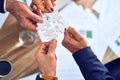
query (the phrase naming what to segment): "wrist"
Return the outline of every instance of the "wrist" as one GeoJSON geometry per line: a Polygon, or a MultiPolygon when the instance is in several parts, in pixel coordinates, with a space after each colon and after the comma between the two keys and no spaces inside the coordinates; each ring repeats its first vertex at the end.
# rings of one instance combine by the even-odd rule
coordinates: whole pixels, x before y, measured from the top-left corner
{"type": "Polygon", "coordinates": [[[56,72],[43,72],[42,75],[54,76],[56,76],[56,72]]]}
{"type": "Polygon", "coordinates": [[[51,69],[41,69],[39,68],[41,74],[44,75],[52,76],[56,76],[56,70],[54,69],[55,70],[51,69]]]}
{"type": "Polygon", "coordinates": [[[6,0],[6,4],[5,7],[6,11],[10,11],[11,8],[15,8],[11,6],[13,5],[15,4],[13,4],[15,0],[6,0]]]}
{"type": "Polygon", "coordinates": [[[55,76],[51,76],[43,74],[39,74],[39,77],[43,79],[44,80],[57,80],[59,79],[55,76]]]}
{"type": "Polygon", "coordinates": [[[42,75],[42,78],[45,80],[58,80],[58,78],[54,76],[42,75]]]}

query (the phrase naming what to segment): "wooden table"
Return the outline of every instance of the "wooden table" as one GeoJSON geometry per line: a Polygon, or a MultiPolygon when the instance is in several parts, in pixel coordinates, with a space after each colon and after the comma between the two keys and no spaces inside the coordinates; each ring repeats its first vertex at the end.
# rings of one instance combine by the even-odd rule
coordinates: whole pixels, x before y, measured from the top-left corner
{"type": "MultiPolygon", "coordinates": [[[[37,63],[36,62],[34,57],[34,53],[36,52],[40,45],[40,41],[37,35],[36,36],[36,40],[34,44],[27,48],[25,48],[19,45],[19,41],[18,38],[20,31],[21,31],[25,28],[20,27],[20,26],[13,16],[11,15],[10,14],[4,25],[3,26],[2,30],[0,30],[0,59],[7,59],[11,61],[13,65],[13,70],[11,74],[7,77],[3,78],[0,78],[0,80],[16,80],[20,78],[34,73],[38,71],[37,63]]],[[[98,17],[99,14],[95,11],[92,9],[92,6],[95,2],[95,0],[75,0],[75,2],[79,5],[83,5],[85,9],[86,7],[90,8],[98,17]]],[[[112,52],[110,48],[108,48],[105,55],[103,59],[103,63],[105,63],[113,59],[117,58],[117,56],[112,52]]]]}
{"type": "Polygon", "coordinates": [[[0,30],[0,59],[7,59],[11,61],[13,65],[13,70],[11,74],[7,77],[3,78],[0,78],[0,80],[17,80],[19,78],[23,77],[27,75],[32,74],[38,71],[37,65],[34,57],[34,53],[36,52],[40,45],[40,41],[37,35],[36,34],[36,39],[35,43],[27,48],[23,47],[19,44],[18,36],[19,36],[20,31],[24,30],[24,28],[20,27],[20,26],[13,16],[11,15],[10,14],[4,25],[3,26],[2,30],[0,30]]]}

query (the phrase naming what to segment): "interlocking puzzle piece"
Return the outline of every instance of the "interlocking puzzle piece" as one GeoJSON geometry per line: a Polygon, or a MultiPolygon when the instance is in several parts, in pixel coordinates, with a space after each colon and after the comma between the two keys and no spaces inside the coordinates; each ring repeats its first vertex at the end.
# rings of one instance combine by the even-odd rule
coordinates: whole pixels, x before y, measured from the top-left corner
{"type": "Polygon", "coordinates": [[[43,23],[39,23],[37,28],[38,34],[39,35],[41,40],[44,41],[48,41],[52,39],[53,38],[57,38],[55,39],[59,38],[59,35],[64,33],[64,29],[68,27],[68,23],[65,21],[64,20],[60,14],[56,11],[52,13],[45,13],[43,14],[44,22],[43,23]]]}

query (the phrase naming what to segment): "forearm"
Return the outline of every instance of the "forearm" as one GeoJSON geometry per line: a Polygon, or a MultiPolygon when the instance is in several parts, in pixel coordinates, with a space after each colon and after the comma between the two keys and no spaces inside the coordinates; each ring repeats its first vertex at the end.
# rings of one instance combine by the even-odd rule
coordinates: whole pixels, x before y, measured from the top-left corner
{"type": "Polygon", "coordinates": [[[98,59],[93,52],[88,46],[87,48],[85,48],[81,50],[80,50],[73,54],[73,56],[76,62],[81,70],[82,73],[85,79],[86,80],[113,80],[112,77],[111,77],[109,72],[104,66],[98,59]]]}

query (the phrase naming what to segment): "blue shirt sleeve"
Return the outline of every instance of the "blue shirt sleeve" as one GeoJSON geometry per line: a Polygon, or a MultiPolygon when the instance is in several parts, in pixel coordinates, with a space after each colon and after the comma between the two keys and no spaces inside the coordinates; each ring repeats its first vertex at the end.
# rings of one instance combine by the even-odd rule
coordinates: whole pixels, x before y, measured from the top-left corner
{"type": "Polygon", "coordinates": [[[81,71],[85,79],[86,80],[114,80],[111,76],[109,72],[105,66],[101,63],[93,52],[90,47],[86,47],[86,48],[80,50],[74,53],[73,56],[81,71]]]}
{"type": "Polygon", "coordinates": [[[5,13],[4,8],[4,0],[0,0],[0,13],[5,13]]]}

